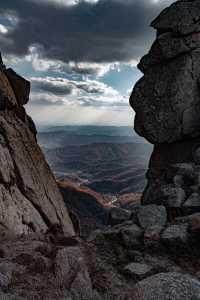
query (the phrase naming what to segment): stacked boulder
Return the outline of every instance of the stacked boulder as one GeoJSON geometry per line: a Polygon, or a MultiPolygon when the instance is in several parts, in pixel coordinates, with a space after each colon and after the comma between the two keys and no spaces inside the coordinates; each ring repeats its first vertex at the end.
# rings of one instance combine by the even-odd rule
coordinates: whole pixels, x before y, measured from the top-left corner
{"type": "Polygon", "coordinates": [[[154,149],[150,160],[149,169],[147,174],[148,184],[144,193],[143,200],[143,204],[155,204],[164,205],[169,208],[193,209],[197,210],[200,205],[200,66],[199,62],[200,58],[200,1],[196,0],[192,1],[188,1],[183,0],[175,3],[165,10],[152,22],[151,26],[157,30],[157,37],[148,54],[143,57],[137,67],[145,74],[136,84],[134,88],[130,99],[130,103],[136,113],[135,122],[135,129],[138,134],[146,138],[150,143],[154,144],[154,149]]]}

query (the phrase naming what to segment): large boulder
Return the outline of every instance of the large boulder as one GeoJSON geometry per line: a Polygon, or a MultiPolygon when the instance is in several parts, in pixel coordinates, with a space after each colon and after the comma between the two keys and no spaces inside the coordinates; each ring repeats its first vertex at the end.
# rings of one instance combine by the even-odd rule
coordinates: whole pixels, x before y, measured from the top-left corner
{"type": "Polygon", "coordinates": [[[195,138],[193,137],[199,136],[200,129],[199,118],[200,109],[199,96],[199,87],[200,68],[199,64],[200,50],[197,49],[187,54],[182,55],[173,60],[153,66],[145,71],[145,75],[137,83],[134,88],[130,101],[131,105],[136,112],[135,125],[135,129],[137,133],[144,137],[153,144],[162,143],[170,143],[181,140],[189,136],[195,138]]]}
{"type": "Polygon", "coordinates": [[[199,178],[200,168],[196,168],[199,164],[200,126],[199,116],[200,110],[200,67],[199,63],[200,55],[200,22],[200,3],[198,0],[190,1],[181,0],[174,3],[163,11],[150,25],[157,30],[156,38],[148,54],[143,57],[137,67],[145,74],[136,84],[130,98],[130,104],[136,113],[135,120],[135,129],[137,133],[147,139],[150,143],[154,144],[154,149],[150,160],[149,169],[147,174],[148,184],[143,196],[143,204],[160,204],[169,207],[182,207],[185,202],[185,207],[198,207],[199,203],[196,196],[190,196],[194,193],[198,193],[199,187],[199,178]]]}
{"type": "Polygon", "coordinates": [[[167,219],[167,214],[166,210],[164,206],[150,205],[146,205],[148,206],[142,206],[139,211],[137,216],[138,218],[139,223],[142,228],[147,229],[148,227],[155,226],[155,225],[162,226],[166,225],[167,219]]]}
{"type": "Polygon", "coordinates": [[[190,276],[179,273],[161,273],[148,278],[141,281],[133,288],[133,295],[132,300],[149,300],[153,299],[166,300],[166,299],[171,300],[190,300],[194,299],[199,300],[200,298],[200,282],[196,279],[190,276]]]}
{"type": "Polygon", "coordinates": [[[172,251],[173,253],[177,255],[180,254],[187,252],[188,248],[189,241],[188,226],[187,224],[183,224],[179,225],[171,225],[167,228],[164,231],[161,236],[161,240],[168,250],[172,251]]]}
{"type": "Polygon", "coordinates": [[[199,18],[200,14],[200,5],[199,0],[192,0],[194,1],[186,0],[182,0],[176,2],[170,6],[171,7],[165,9],[153,22],[152,20],[151,26],[156,29],[160,35],[164,32],[171,32],[175,34],[177,36],[185,36],[190,34],[193,33],[199,32],[200,30],[199,18]]]}

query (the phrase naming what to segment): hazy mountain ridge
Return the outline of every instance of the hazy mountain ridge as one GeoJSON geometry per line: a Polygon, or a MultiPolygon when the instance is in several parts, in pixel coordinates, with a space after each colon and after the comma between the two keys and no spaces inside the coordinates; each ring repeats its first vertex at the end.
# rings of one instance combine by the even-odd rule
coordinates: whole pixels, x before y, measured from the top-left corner
{"type": "MultiPolygon", "coordinates": [[[[143,142],[140,138],[135,139],[133,136],[113,136],[99,135],[98,129],[102,132],[102,126],[96,127],[92,126],[92,131],[87,133],[90,135],[81,135],[78,133],[73,135],[69,134],[64,131],[58,131],[42,133],[38,135],[39,142],[51,167],[55,174],[57,179],[69,179],[81,185],[86,186],[98,192],[105,194],[119,194],[133,192],[141,192],[145,184],[145,174],[147,166],[147,159],[151,152],[151,145],[143,142]],[[97,135],[90,134],[95,131],[97,135]]],[[[105,127],[103,132],[106,132],[105,127]]],[[[85,127],[82,131],[85,131],[85,127]]]]}

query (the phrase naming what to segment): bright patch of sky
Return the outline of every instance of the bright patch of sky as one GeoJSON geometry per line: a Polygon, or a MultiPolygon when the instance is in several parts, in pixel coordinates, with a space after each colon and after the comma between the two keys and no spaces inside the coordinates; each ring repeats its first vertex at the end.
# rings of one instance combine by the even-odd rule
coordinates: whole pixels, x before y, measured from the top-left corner
{"type": "Polygon", "coordinates": [[[157,1],[153,0],[43,0],[0,0],[0,40],[5,64],[9,67],[13,67],[17,72],[31,81],[32,89],[30,100],[26,108],[38,125],[90,124],[125,125],[133,125],[134,113],[129,106],[129,96],[134,85],[142,75],[137,68],[137,64],[141,56],[148,51],[154,37],[153,31],[148,26],[150,22],[164,7],[174,1],[170,0],[157,1]]]}

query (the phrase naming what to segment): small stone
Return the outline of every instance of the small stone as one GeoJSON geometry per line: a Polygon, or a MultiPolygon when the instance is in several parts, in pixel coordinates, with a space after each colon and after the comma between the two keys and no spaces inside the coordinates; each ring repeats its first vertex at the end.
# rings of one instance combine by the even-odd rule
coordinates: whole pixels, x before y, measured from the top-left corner
{"type": "Polygon", "coordinates": [[[128,251],[128,255],[129,259],[135,262],[140,263],[144,261],[143,254],[139,251],[134,250],[130,249],[128,251]]]}
{"type": "Polygon", "coordinates": [[[198,233],[199,235],[200,231],[200,213],[196,213],[192,215],[191,214],[188,218],[189,222],[189,232],[194,233],[198,233]]]}
{"type": "Polygon", "coordinates": [[[166,210],[164,206],[150,205],[145,205],[147,206],[142,206],[139,210],[138,215],[137,215],[140,226],[145,229],[152,226],[157,225],[161,226],[165,226],[165,225],[167,221],[167,214],[166,210]]]}
{"type": "Polygon", "coordinates": [[[178,163],[180,164],[175,164],[173,167],[176,171],[178,175],[182,175],[183,179],[186,180],[192,181],[193,180],[195,176],[195,172],[194,167],[192,163],[178,163]]]}
{"type": "Polygon", "coordinates": [[[137,203],[130,203],[128,204],[124,207],[124,208],[130,211],[131,211],[132,215],[131,216],[131,220],[135,223],[137,223],[137,214],[142,205],[137,203]]]}
{"type": "Polygon", "coordinates": [[[144,243],[145,247],[152,249],[158,248],[160,245],[160,238],[161,232],[162,232],[164,228],[163,226],[155,225],[154,226],[148,227],[145,232],[144,235],[144,243]]]}
{"type": "Polygon", "coordinates": [[[4,258],[5,257],[5,253],[4,249],[0,248],[0,258],[4,258]]]}
{"type": "Polygon", "coordinates": [[[15,260],[16,262],[17,263],[24,266],[28,266],[32,263],[33,259],[33,255],[26,253],[22,253],[18,255],[15,260]]]}
{"type": "Polygon", "coordinates": [[[183,177],[182,175],[175,175],[173,179],[173,180],[175,187],[179,187],[180,188],[184,186],[184,182],[183,177]]]}
{"type": "Polygon", "coordinates": [[[195,163],[199,165],[200,163],[200,146],[198,147],[197,147],[193,154],[193,158],[195,163]]]}
{"type": "Polygon", "coordinates": [[[121,236],[122,242],[125,246],[130,247],[128,248],[134,247],[134,249],[136,249],[141,248],[141,247],[143,243],[142,239],[143,235],[143,231],[140,227],[135,224],[131,224],[133,225],[123,227],[121,230],[121,236]]]}
{"type": "Polygon", "coordinates": [[[179,225],[172,225],[170,226],[166,229],[164,231],[161,235],[161,240],[166,247],[170,250],[177,254],[181,252],[181,253],[187,248],[188,244],[188,224],[181,224],[179,225]]]}
{"type": "Polygon", "coordinates": [[[137,280],[141,280],[151,275],[153,270],[152,266],[146,264],[138,263],[130,263],[124,268],[124,272],[132,277],[137,280]]]}
{"type": "Polygon", "coordinates": [[[11,262],[3,262],[1,263],[0,264],[0,286],[2,289],[6,289],[9,285],[11,281],[13,272],[15,270],[16,266],[17,265],[11,262]]]}
{"type": "Polygon", "coordinates": [[[112,208],[111,208],[109,212],[109,217],[111,226],[112,225],[116,225],[124,222],[130,219],[132,214],[131,211],[116,207],[112,208]]]}
{"type": "Polygon", "coordinates": [[[200,207],[200,195],[197,193],[193,193],[186,201],[183,205],[183,206],[187,206],[190,207],[195,206],[200,207]]]}
{"type": "Polygon", "coordinates": [[[72,283],[70,289],[70,291],[72,295],[72,299],[75,300],[94,300],[94,294],[91,281],[89,275],[89,274],[86,270],[82,270],[82,271],[78,273],[76,277],[72,283]]]}
{"type": "Polygon", "coordinates": [[[157,198],[159,203],[167,207],[181,207],[186,198],[186,196],[185,191],[181,188],[173,187],[170,185],[165,185],[167,186],[163,186],[158,193],[157,198]]]}
{"type": "Polygon", "coordinates": [[[39,254],[32,255],[27,253],[22,253],[16,257],[16,262],[20,265],[22,265],[26,267],[27,269],[28,270],[35,273],[39,273],[42,274],[50,270],[51,266],[51,264],[50,259],[39,254]]]}
{"type": "Polygon", "coordinates": [[[58,285],[58,286],[62,286],[68,288],[73,280],[81,269],[84,268],[84,262],[82,254],[79,248],[77,247],[67,247],[60,250],[58,250],[55,260],[55,271],[56,281],[58,285]]]}

